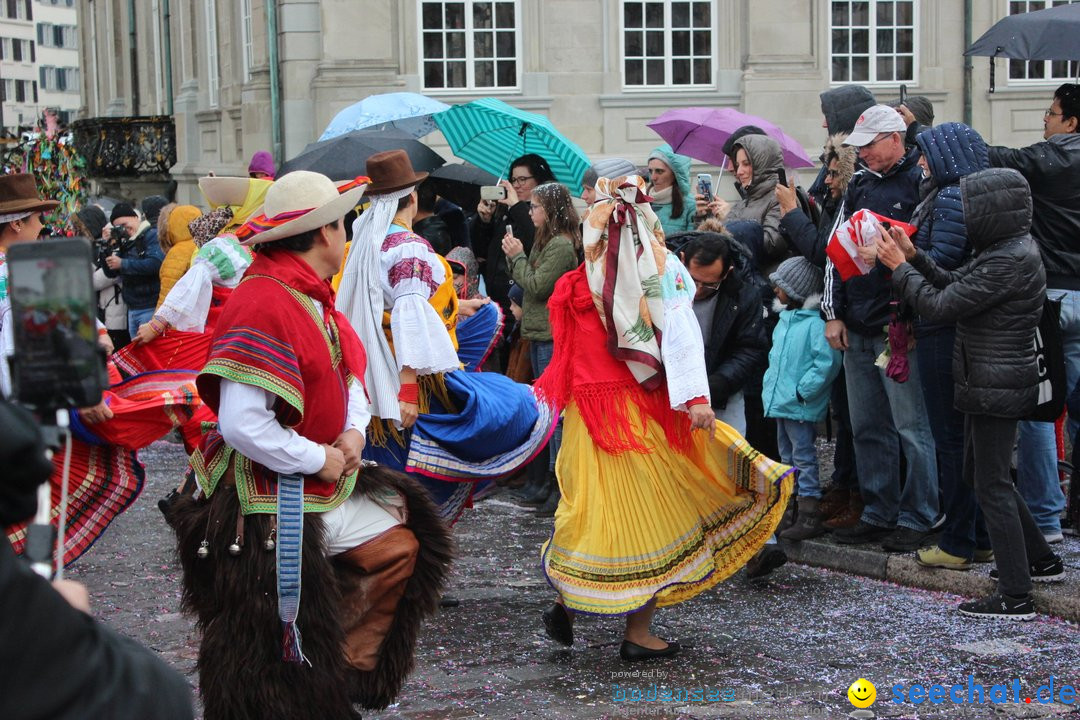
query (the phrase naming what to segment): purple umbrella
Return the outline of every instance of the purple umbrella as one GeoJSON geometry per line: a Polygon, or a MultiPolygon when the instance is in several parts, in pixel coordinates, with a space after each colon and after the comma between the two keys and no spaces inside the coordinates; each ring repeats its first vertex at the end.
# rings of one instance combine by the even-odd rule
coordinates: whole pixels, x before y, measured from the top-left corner
{"type": "Polygon", "coordinates": [[[726,160],[722,148],[726,140],[738,129],[746,125],[756,125],[781,145],[785,167],[791,168],[812,167],[813,163],[799,142],[792,138],[775,125],[759,117],[746,114],[731,108],[686,107],[669,110],[647,124],[678,153],[722,167],[726,160]]]}

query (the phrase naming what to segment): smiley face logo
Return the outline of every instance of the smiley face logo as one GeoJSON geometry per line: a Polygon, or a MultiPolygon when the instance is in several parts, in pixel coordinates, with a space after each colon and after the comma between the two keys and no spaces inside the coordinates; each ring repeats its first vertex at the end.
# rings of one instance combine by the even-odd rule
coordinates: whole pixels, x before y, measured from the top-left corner
{"type": "Polygon", "coordinates": [[[876,690],[875,686],[864,678],[859,678],[848,688],[848,697],[853,706],[857,708],[868,708],[876,701],[876,690]]]}

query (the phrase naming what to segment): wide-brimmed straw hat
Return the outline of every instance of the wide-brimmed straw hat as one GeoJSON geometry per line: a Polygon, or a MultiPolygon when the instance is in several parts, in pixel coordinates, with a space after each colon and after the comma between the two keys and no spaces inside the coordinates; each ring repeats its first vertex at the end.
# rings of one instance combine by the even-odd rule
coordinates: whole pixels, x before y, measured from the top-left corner
{"type": "Polygon", "coordinates": [[[227,206],[240,206],[245,204],[251,182],[271,183],[271,180],[248,178],[250,177],[228,177],[206,176],[199,179],[198,184],[201,191],[209,203],[214,207],[227,206]]]}
{"type": "Polygon", "coordinates": [[[367,177],[359,177],[352,181],[338,185],[324,175],[309,171],[299,170],[288,173],[275,181],[267,191],[261,212],[250,219],[238,234],[245,245],[274,241],[319,228],[341,219],[358,203],[366,188],[369,181],[367,177]]]}
{"type": "Polygon", "coordinates": [[[19,173],[0,176],[0,215],[6,215],[21,212],[29,212],[50,210],[58,206],[60,202],[53,200],[44,200],[39,195],[33,174],[19,173]]]}
{"type": "Polygon", "coordinates": [[[418,184],[428,177],[428,172],[415,172],[408,154],[403,150],[393,150],[373,154],[367,159],[365,172],[371,181],[367,191],[368,196],[384,195],[410,187],[418,184]]]}

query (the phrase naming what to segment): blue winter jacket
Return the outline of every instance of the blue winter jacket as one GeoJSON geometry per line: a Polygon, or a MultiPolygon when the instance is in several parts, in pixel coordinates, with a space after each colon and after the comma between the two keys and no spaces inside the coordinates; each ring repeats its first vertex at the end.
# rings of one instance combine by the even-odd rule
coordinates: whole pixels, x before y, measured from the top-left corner
{"type": "MultiPolygon", "coordinates": [[[[919,228],[912,242],[930,256],[938,267],[951,271],[961,266],[971,256],[971,245],[968,240],[960,188],[960,178],[989,167],[988,147],[978,132],[963,123],[942,123],[918,134],[915,141],[927,161],[932,176],[929,181],[931,189],[917,209],[913,220],[919,228]],[[931,203],[931,208],[924,208],[923,203],[931,203]]],[[[952,326],[920,320],[916,326],[916,336],[920,337],[952,326]]]]}
{"type": "Polygon", "coordinates": [[[825,337],[825,323],[819,312],[820,297],[814,295],[799,309],[782,311],[773,333],[773,343],[769,355],[768,367],[764,375],[762,397],[765,417],[812,422],[821,421],[826,413],[832,383],[841,369],[842,357],[840,352],[830,347],[825,337]]]}
{"type": "Polygon", "coordinates": [[[960,191],[960,178],[972,173],[989,167],[988,148],[982,137],[975,130],[961,123],[944,123],[919,133],[916,142],[927,161],[937,191],[932,201],[932,211],[927,221],[920,221],[914,244],[925,251],[939,267],[950,271],[959,267],[972,251],[967,240],[963,208],[960,191]]]}

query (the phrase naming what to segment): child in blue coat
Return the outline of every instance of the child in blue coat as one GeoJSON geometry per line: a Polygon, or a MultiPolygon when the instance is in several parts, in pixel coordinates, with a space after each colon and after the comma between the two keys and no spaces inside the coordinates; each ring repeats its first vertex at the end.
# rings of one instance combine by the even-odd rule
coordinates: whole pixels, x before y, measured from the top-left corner
{"type": "Polygon", "coordinates": [[[825,323],[819,312],[824,273],[803,256],[790,258],[781,263],[770,277],[776,297],[775,304],[780,319],[774,331],[768,369],[764,375],[762,396],[765,416],[777,419],[778,444],[782,462],[798,469],[798,518],[796,523],[781,533],[780,538],[796,541],[812,538],[825,533],[819,509],[821,494],[816,446],[816,424],[825,417],[831,384],[841,369],[841,354],[829,346],[825,336],[825,323]]]}

